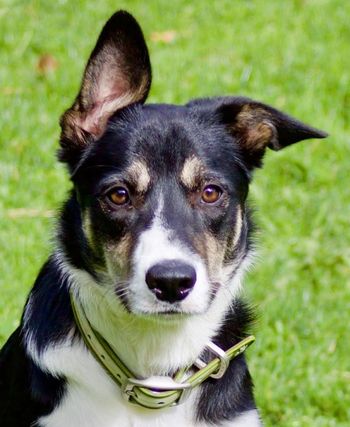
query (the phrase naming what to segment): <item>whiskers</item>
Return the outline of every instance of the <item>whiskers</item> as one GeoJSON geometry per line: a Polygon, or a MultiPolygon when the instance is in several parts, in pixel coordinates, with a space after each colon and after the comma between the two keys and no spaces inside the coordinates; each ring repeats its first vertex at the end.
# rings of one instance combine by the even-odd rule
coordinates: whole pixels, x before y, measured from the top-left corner
{"type": "Polygon", "coordinates": [[[119,299],[125,308],[129,311],[129,305],[128,298],[127,298],[130,293],[130,286],[128,281],[119,281],[114,288],[114,293],[119,299]]]}
{"type": "Polygon", "coordinates": [[[116,295],[121,298],[122,298],[126,297],[129,293],[129,289],[126,287],[122,287],[124,288],[117,288],[115,291],[116,295]]]}

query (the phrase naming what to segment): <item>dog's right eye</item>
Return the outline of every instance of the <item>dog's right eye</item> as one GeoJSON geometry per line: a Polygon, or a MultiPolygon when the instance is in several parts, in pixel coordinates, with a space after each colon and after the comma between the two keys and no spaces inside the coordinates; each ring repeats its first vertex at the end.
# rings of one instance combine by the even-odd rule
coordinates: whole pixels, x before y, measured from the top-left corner
{"type": "Polygon", "coordinates": [[[107,196],[110,202],[114,204],[119,206],[128,204],[130,200],[129,194],[127,189],[123,187],[116,187],[114,188],[108,192],[107,196]]]}

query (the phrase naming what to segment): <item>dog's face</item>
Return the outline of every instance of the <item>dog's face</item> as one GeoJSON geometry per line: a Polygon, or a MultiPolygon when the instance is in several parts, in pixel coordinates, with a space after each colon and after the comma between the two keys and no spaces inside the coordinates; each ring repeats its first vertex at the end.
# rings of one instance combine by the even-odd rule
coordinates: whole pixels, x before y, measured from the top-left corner
{"type": "Polygon", "coordinates": [[[94,141],[73,175],[82,210],[84,232],[90,249],[95,255],[97,271],[108,271],[109,280],[113,282],[118,295],[130,310],[145,313],[181,311],[188,313],[196,313],[205,311],[221,285],[226,286],[246,252],[246,236],[244,205],[248,184],[248,172],[238,151],[234,147],[224,128],[205,121],[195,108],[160,105],[136,105],[126,109],[111,122],[105,134],[98,141],[94,141]]]}
{"type": "Polygon", "coordinates": [[[205,313],[220,292],[227,292],[227,299],[234,290],[231,285],[249,251],[249,223],[245,203],[252,170],[261,163],[266,147],[278,149],[303,139],[325,137],[323,133],[309,127],[266,105],[243,98],[218,98],[193,101],[185,106],[161,105],[143,105],[150,87],[151,71],[147,49],[139,26],[131,16],[124,12],[119,12],[108,21],[88,62],[80,92],[73,106],[63,115],[60,158],[68,164],[81,210],[81,225],[83,240],[80,249],[101,286],[109,287],[120,304],[133,313],[152,315],[180,313],[192,314],[205,313]]]}

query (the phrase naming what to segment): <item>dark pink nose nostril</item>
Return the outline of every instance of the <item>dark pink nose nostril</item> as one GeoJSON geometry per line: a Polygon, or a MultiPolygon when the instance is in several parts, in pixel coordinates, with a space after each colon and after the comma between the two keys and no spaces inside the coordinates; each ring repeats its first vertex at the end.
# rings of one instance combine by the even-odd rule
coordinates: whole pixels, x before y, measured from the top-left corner
{"type": "Polygon", "coordinates": [[[193,288],[196,281],[196,272],[193,267],[181,261],[173,260],[167,260],[153,266],[146,272],[146,282],[149,288],[159,300],[172,303],[180,301],[186,298],[193,288]]]}

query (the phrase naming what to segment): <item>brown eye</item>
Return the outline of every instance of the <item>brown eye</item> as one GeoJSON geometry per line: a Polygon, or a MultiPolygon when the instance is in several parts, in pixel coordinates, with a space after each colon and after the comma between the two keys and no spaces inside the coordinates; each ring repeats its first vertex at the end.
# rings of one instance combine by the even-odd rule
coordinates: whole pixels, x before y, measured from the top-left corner
{"type": "Polygon", "coordinates": [[[116,187],[108,193],[108,197],[111,202],[116,205],[124,205],[128,203],[130,199],[129,196],[128,191],[123,187],[116,187]]]}
{"type": "Polygon", "coordinates": [[[209,186],[205,187],[202,193],[202,201],[206,203],[210,204],[214,203],[219,200],[222,194],[222,192],[221,188],[215,185],[207,185],[209,186]]]}

